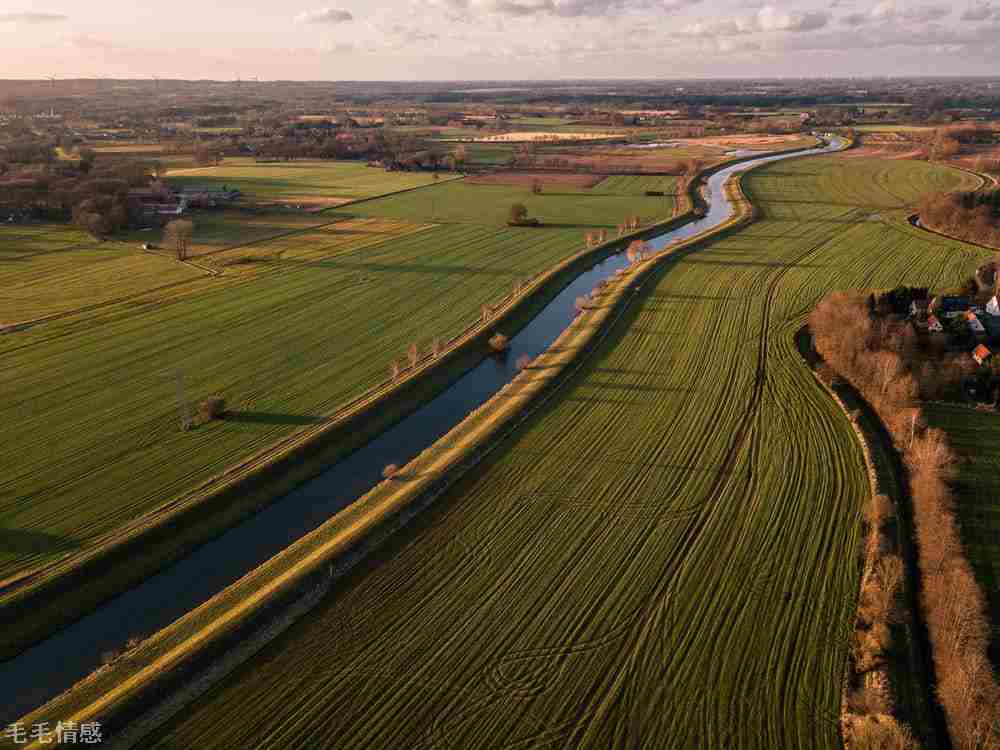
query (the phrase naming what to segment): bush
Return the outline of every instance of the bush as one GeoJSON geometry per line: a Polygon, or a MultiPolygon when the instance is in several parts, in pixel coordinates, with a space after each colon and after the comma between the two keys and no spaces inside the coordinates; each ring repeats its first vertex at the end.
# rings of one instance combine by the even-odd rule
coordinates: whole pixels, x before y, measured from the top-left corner
{"type": "Polygon", "coordinates": [[[489,345],[495,352],[500,353],[507,351],[510,347],[510,343],[508,337],[500,333],[495,333],[489,340],[489,345]]]}
{"type": "Polygon", "coordinates": [[[207,422],[222,418],[226,412],[226,404],[225,399],[219,396],[214,396],[202,401],[199,405],[199,415],[202,422],[207,422]]]}

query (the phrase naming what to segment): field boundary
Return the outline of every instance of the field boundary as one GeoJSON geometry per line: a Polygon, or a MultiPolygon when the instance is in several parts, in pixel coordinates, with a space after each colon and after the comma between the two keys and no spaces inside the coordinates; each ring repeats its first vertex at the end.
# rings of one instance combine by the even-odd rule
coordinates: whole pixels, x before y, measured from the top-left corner
{"type": "MultiPolygon", "coordinates": [[[[906,572],[903,585],[904,613],[909,667],[921,677],[919,686],[927,713],[902,716],[921,741],[923,748],[945,748],[949,746],[946,721],[940,706],[933,697],[936,681],[928,633],[919,602],[920,580],[916,557],[907,477],[900,458],[882,421],[867,401],[846,378],[839,376],[831,383],[823,378],[819,369],[826,362],[813,346],[810,328],[805,324],[797,334],[797,350],[818,384],[840,408],[851,425],[863,453],[870,485],[871,501],[879,494],[888,495],[895,503],[899,528],[897,547],[903,559],[906,572]],[[876,454],[882,458],[879,462],[873,458],[876,454]]],[[[845,662],[842,681],[843,689],[842,705],[846,705],[849,665],[845,662]]]]}
{"type": "Polygon", "coordinates": [[[723,224],[667,247],[614,277],[598,296],[599,306],[586,309],[534,363],[450,432],[408,464],[397,479],[385,481],[319,527],[193,611],[152,636],[110,668],[97,673],[25,718],[25,722],[71,718],[76,721],[97,720],[114,729],[127,723],[169,689],[177,674],[187,674],[222,642],[232,642],[233,633],[245,629],[272,601],[304,592],[329,567],[329,575],[341,574],[427,505],[498,445],[547,401],[552,392],[587,360],[584,355],[600,343],[624,313],[638,288],[663,259],[681,250],[692,251],[706,240],[714,240],[753,221],[756,212],[741,190],[741,172],[725,185],[736,210],[723,224]]]}

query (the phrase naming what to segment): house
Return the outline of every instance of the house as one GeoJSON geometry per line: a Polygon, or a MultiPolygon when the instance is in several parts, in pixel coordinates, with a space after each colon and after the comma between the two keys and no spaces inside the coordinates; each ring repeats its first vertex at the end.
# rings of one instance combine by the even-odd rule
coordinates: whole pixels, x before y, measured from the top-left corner
{"type": "Polygon", "coordinates": [[[967,297],[961,296],[939,296],[934,298],[930,306],[934,313],[940,317],[951,318],[963,315],[970,309],[970,301],[967,297]]]}
{"type": "Polygon", "coordinates": [[[967,312],[965,317],[969,328],[972,333],[978,335],[985,334],[986,330],[975,313],[974,314],[971,310],[967,312]]]}
{"type": "Polygon", "coordinates": [[[920,320],[927,316],[929,304],[929,300],[925,298],[921,299],[912,299],[909,310],[910,317],[920,320]]]}
{"type": "Polygon", "coordinates": [[[992,354],[990,350],[985,345],[979,345],[973,350],[972,355],[977,364],[982,365],[986,363],[991,358],[992,354]]]}
{"type": "Polygon", "coordinates": [[[942,333],[944,329],[939,319],[935,315],[930,315],[927,320],[928,332],[942,333]]]}

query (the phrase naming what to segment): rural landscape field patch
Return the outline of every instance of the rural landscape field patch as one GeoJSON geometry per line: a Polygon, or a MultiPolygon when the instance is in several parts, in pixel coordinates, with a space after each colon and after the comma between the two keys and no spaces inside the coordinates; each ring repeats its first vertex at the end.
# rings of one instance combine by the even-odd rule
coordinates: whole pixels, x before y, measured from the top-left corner
{"type": "Polygon", "coordinates": [[[249,454],[316,421],[387,377],[390,360],[404,358],[411,342],[426,350],[434,337],[448,338],[478,319],[482,304],[494,303],[511,292],[514,285],[583,247],[578,232],[453,225],[437,227],[379,218],[342,222],[315,231],[206,257],[225,273],[199,281],[197,292],[166,290],[1,337],[0,412],[4,417],[0,460],[9,468],[0,479],[0,529],[10,542],[0,551],[0,578],[74,548],[183,492],[249,454]],[[180,373],[184,386],[184,399],[194,404],[214,394],[226,398],[233,417],[182,433],[175,376],[180,373]],[[252,275],[241,273],[245,262],[254,267],[252,275]]]}
{"type": "Polygon", "coordinates": [[[871,163],[816,157],[764,167],[746,179],[747,192],[761,208],[760,220],[742,232],[664,261],[619,326],[573,381],[471,475],[460,481],[380,559],[339,582],[319,606],[170,725],[155,747],[287,747],[312,743],[347,748],[490,747],[501,737],[511,747],[837,747],[841,684],[860,578],[859,515],[870,494],[862,453],[850,424],[802,361],[793,338],[816,303],[830,288],[955,284],[981,259],[973,249],[869,217],[874,211],[900,208],[928,189],[959,187],[966,178],[957,172],[913,162],[871,163]]]}
{"type": "Polygon", "coordinates": [[[173,175],[167,173],[168,182],[179,187],[204,186],[217,188],[224,185],[237,188],[258,201],[308,201],[315,198],[336,199],[343,202],[376,196],[433,183],[433,175],[426,172],[389,172],[357,162],[320,160],[301,160],[289,162],[256,162],[251,158],[226,158],[220,166],[186,170],[173,175]]]}

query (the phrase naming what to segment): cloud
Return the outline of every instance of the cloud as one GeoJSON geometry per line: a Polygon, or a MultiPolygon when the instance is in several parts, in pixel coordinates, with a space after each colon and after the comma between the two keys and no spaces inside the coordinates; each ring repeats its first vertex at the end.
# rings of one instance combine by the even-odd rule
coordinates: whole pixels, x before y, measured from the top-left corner
{"type": "Polygon", "coordinates": [[[864,25],[878,22],[885,23],[896,20],[906,23],[918,24],[929,23],[943,18],[951,14],[951,10],[949,6],[941,4],[927,4],[907,8],[901,11],[897,7],[896,0],[882,0],[867,13],[857,12],[849,14],[840,19],[841,24],[855,28],[864,25]]]}
{"type": "Polygon", "coordinates": [[[825,11],[795,12],[782,11],[769,4],[760,8],[757,13],[751,16],[704,20],[689,24],[682,29],[678,35],[705,39],[716,37],[724,37],[764,32],[786,31],[791,32],[808,32],[824,28],[829,24],[830,14],[825,11]]]}
{"type": "Polygon", "coordinates": [[[758,11],[756,18],[758,28],[763,31],[790,31],[801,32],[817,30],[826,26],[830,19],[830,14],[824,11],[796,12],[779,11],[774,5],[766,5],[758,11]]]}
{"type": "Polygon", "coordinates": [[[777,51],[822,51],[839,52],[862,49],[917,48],[943,52],[951,51],[992,50],[997,49],[1000,38],[1000,25],[993,24],[974,29],[958,30],[936,24],[932,24],[922,29],[905,28],[888,25],[881,25],[859,30],[825,32],[815,35],[798,35],[776,39],[771,48],[777,51]]]}
{"type": "Polygon", "coordinates": [[[899,14],[904,21],[916,23],[926,23],[944,18],[952,13],[950,6],[929,4],[908,8],[899,14]]]}
{"type": "Polygon", "coordinates": [[[109,50],[118,49],[114,43],[96,37],[84,34],[74,34],[63,37],[66,46],[82,50],[109,50]]]}
{"type": "Polygon", "coordinates": [[[661,10],[671,13],[681,8],[697,3],[701,0],[425,0],[428,5],[444,10],[453,19],[469,20],[484,15],[490,15],[523,18],[546,16],[569,18],[592,18],[611,17],[634,11],[654,11],[661,10]]]}
{"type": "Polygon", "coordinates": [[[66,21],[69,17],[66,14],[41,12],[32,12],[16,12],[0,13],[0,23],[18,23],[41,24],[66,21]]]}
{"type": "Polygon", "coordinates": [[[852,27],[856,27],[872,22],[871,14],[856,12],[846,15],[840,19],[841,24],[852,27]]]}
{"type": "Polygon", "coordinates": [[[336,24],[348,22],[355,20],[353,14],[345,10],[327,7],[322,9],[311,11],[305,11],[297,15],[294,19],[296,23],[303,24],[336,24]]]}
{"type": "Polygon", "coordinates": [[[963,21],[971,21],[1000,20],[1000,7],[995,7],[988,3],[982,2],[970,7],[960,16],[963,21]]]}

